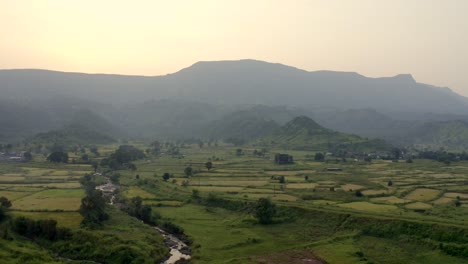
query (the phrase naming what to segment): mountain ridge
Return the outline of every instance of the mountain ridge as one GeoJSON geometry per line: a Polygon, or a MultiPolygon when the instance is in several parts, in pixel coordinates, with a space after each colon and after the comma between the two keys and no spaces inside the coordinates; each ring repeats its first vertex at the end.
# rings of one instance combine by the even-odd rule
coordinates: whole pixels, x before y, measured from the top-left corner
{"type": "Polygon", "coordinates": [[[91,98],[101,103],[122,104],[132,104],[151,100],[176,99],[225,104],[252,104],[327,107],[336,107],[344,109],[371,108],[383,111],[395,111],[449,113],[468,113],[468,98],[460,95],[447,88],[418,83],[410,74],[401,74],[391,77],[369,78],[354,72],[326,71],[308,71],[278,63],[272,63],[249,59],[232,61],[210,61],[198,62],[177,72],[165,75],[153,76],[109,74],[103,73],[82,73],[32,69],[16,69],[0,70],[0,92],[3,98],[24,100],[28,99],[47,98],[51,96],[74,97],[86,99],[91,98]]]}

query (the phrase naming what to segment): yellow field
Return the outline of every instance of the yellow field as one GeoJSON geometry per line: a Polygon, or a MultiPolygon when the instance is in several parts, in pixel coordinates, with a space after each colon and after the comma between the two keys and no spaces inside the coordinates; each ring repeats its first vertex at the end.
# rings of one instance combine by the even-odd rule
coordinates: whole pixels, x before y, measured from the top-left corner
{"type": "Polygon", "coordinates": [[[224,181],[218,180],[220,181],[203,181],[203,180],[199,183],[202,185],[206,185],[225,186],[262,186],[268,184],[268,181],[261,181],[255,180],[249,181],[243,180],[245,181],[236,180],[224,181]]]}
{"type": "Polygon", "coordinates": [[[31,192],[24,192],[8,191],[0,190],[0,197],[5,197],[9,199],[10,201],[14,201],[22,197],[23,197],[27,196],[31,194],[31,192]]]}
{"type": "Polygon", "coordinates": [[[401,204],[406,202],[406,200],[393,196],[389,196],[387,197],[383,197],[371,198],[370,200],[373,202],[381,203],[394,204],[401,204]]]}
{"type": "Polygon", "coordinates": [[[152,194],[140,188],[135,186],[132,186],[130,187],[124,191],[125,196],[130,198],[134,197],[139,196],[144,199],[149,198],[154,198],[155,195],[152,194]]]}
{"type": "Polygon", "coordinates": [[[350,203],[337,204],[337,206],[358,210],[374,212],[385,212],[395,210],[399,208],[393,205],[389,205],[375,204],[367,202],[352,202],[350,203]]]}
{"type": "Polygon", "coordinates": [[[24,181],[25,179],[25,177],[19,175],[15,175],[9,174],[11,175],[5,174],[0,176],[0,181],[5,182],[11,182],[24,181]]]}
{"type": "Polygon", "coordinates": [[[363,194],[367,196],[371,195],[388,194],[389,191],[387,190],[382,189],[380,190],[376,190],[370,189],[372,190],[366,190],[362,191],[363,194]]]}
{"type": "Polygon", "coordinates": [[[311,170],[293,170],[289,171],[266,171],[265,173],[269,174],[270,175],[275,175],[286,176],[290,175],[305,174],[315,173],[315,171],[311,170]]]}
{"type": "Polygon", "coordinates": [[[405,205],[405,208],[412,209],[428,209],[432,208],[432,205],[426,203],[420,202],[417,202],[413,203],[405,205]]]}
{"type": "Polygon", "coordinates": [[[431,189],[423,188],[418,188],[420,189],[416,189],[406,196],[405,199],[417,201],[429,201],[435,199],[440,194],[440,190],[431,189]]]}
{"type": "Polygon", "coordinates": [[[353,190],[353,191],[358,190],[365,188],[364,186],[355,184],[343,184],[345,185],[341,185],[341,188],[346,191],[353,190]]]}
{"type": "Polygon", "coordinates": [[[82,197],[84,197],[84,190],[80,189],[65,190],[55,189],[47,190],[41,191],[17,200],[13,202],[12,209],[21,210],[78,210],[80,206],[82,197]]]}
{"type": "Polygon", "coordinates": [[[296,201],[299,199],[296,197],[291,195],[285,194],[281,194],[283,193],[272,195],[274,194],[268,194],[250,193],[245,193],[241,194],[238,194],[234,196],[250,199],[256,199],[254,200],[261,198],[270,198],[271,200],[282,201],[296,201]]]}
{"type": "Polygon", "coordinates": [[[455,198],[460,197],[462,199],[468,199],[468,194],[466,193],[445,193],[444,196],[451,198],[455,198]]]}
{"type": "Polygon", "coordinates": [[[49,219],[53,219],[57,221],[57,225],[62,227],[73,228],[80,228],[80,223],[83,219],[81,215],[77,212],[27,212],[17,211],[13,211],[10,213],[14,216],[22,216],[38,220],[49,219]]]}
{"type": "Polygon", "coordinates": [[[438,205],[442,204],[446,204],[450,203],[454,201],[452,198],[442,197],[434,201],[434,204],[438,205]]]}
{"type": "Polygon", "coordinates": [[[317,185],[318,184],[312,183],[288,183],[287,186],[287,188],[292,189],[314,189],[317,185]]]}

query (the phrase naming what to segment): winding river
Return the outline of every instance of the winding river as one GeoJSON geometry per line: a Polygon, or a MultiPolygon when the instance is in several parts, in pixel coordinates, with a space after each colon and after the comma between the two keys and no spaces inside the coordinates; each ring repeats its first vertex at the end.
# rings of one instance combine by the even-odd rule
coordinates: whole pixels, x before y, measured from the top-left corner
{"type": "MultiPolygon", "coordinates": [[[[166,246],[170,251],[170,257],[161,263],[164,264],[174,264],[178,261],[184,259],[191,259],[191,252],[189,249],[188,245],[179,239],[174,235],[167,232],[158,227],[154,226],[152,227],[159,232],[164,238],[164,242],[166,246]]],[[[119,188],[119,186],[111,182],[109,178],[106,178],[108,182],[102,185],[96,186],[96,189],[101,190],[104,196],[109,198],[109,204],[116,206],[115,205],[115,201],[116,197],[114,191],[119,188]]]]}

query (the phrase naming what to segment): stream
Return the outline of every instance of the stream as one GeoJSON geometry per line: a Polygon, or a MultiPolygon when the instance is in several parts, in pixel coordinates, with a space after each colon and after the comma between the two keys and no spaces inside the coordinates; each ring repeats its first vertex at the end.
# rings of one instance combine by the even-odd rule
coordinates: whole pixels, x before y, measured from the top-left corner
{"type": "MultiPolygon", "coordinates": [[[[163,264],[174,264],[178,261],[184,259],[191,259],[191,252],[187,244],[180,240],[176,236],[165,231],[158,227],[154,226],[152,227],[159,232],[164,238],[164,243],[166,247],[170,250],[170,254],[169,258],[160,263],[163,264]]],[[[105,198],[109,197],[110,204],[115,206],[115,201],[116,197],[115,196],[114,191],[119,188],[119,186],[111,182],[109,178],[106,178],[108,182],[102,185],[96,186],[96,190],[97,189],[102,191],[105,198]]]]}

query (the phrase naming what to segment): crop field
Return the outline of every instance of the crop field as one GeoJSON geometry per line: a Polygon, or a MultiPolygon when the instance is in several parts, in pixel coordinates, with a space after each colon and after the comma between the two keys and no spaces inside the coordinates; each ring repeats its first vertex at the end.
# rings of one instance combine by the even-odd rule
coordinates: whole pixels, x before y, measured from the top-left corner
{"type": "Polygon", "coordinates": [[[92,172],[92,168],[88,165],[84,166],[79,164],[51,164],[43,159],[43,157],[37,157],[34,162],[24,163],[0,163],[0,197],[3,196],[12,201],[12,206],[10,209],[15,216],[27,216],[34,219],[48,219],[52,218],[57,220],[59,226],[72,227],[77,227],[82,218],[77,212],[80,206],[81,200],[84,196],[84,190],[80,188],[79,180],[84,174],[92,172]]]}
{"type": "MultiPolygon", "coordinates": [[[[192,146],[183,150],[185,158],[173,158],[169,156],[162,156],[156,159],[137,162],[138,171],[132,173],[124,172],[123,184],[135,185],[134,175],[138,173],[141,179],[161,179],[161,175],[166,172],[173,174],[173,178],[162,184],[174,187],[168,192],[175,197],[178,192],[182,202],[193,190],[198,190],[203,197],[211,193],[234,200],[253,200],[263,197],[287,203],[293,206],[319,206],[327,209],[374,213],[378,215],[414,218],[424,218],[429,209],[449,207],[453,211],[460,211],[468,215],[465,204],[468,200],[467,185],[464,184],[468,179],[466,162],[460,162],[455,166],[448,166],[434,161],[418,160],[412,163],[375,160],[370,163],[361,161],[338,162],[334,160],[327,162],[316,162],[306,159],[315,152],[300,151],[271,150],[270,153],[284,152],[294,154],[295,164],[289,165],[276,165],[272,160],[272,154],[266,157],[255,157],[245,150],[241,156],[236,155],[234,148],[222,147],[208,147],[200,148],[192,146]],[[186,166],[191,166],[195,173],[188,178],[183,172],[186,166]],[[209,160],[213,161],[213,168],[209,170],[204,167],[204,163],[209,160]],[[327,171],[326,167],[341,167],[342,171],[327,171]],[[461,207],[454,207],[457,196],[461,203],[461,207]],[[354,194],[359,190],[364,196],[358,197],[354,194]],[[280,177],[284,177],[284,184],[279,181],[280,177]],[[314,204],[314,200],[321,201],[314,204]]],[[[159,195],[144,187],[145,192],[130,187],[125,193],[132,198],[138,193],[147,200],[159,195]]],[[[440,215],[429,217],[442,222],[447,221],[464,225],[467,217],[452,217],[448,220],[440,215]]]]}
{"type": "MultiPolygon", "coordinates": [[[[278,263],[279,259],[301,264],[302,259],[324,259],[329,263],[357,263],[365,260],[376,263],[399,263],[406,258],[417,259],[411,263],[466,263],[466,259],[447,255],[435,246],[362,234],[355,229],[361,227],[361,217],[366,224],[386,219],[435,224],[450,228],[466,228],[468,217],[468,162],[458,162],[454,166],[426,160],[416,160],[412,163],[375,160],[371,162],[355,161],[342,162],[331,158],[324,162],[310,161],[315,152],[305,151],[270,150],[266,157],[258,157],[251,154],[252,149],[243,150],[244,155],[236,155],[236,148],[227,146],[202,148],[192,145],[182,149],[185,158],[163,155],[134,162],[137,170],[119,170],[121,188],[120,195],[127,198],[139,196],[162,218],[180,226],[193,241],[192,249],[195,263],[278,263]],[[233,211],[224,208],[207,206],[194,202],[193,193],[204,199],[214,197],[244,204],[252,203],[261,198],[269,198],[280,208],[292,208],[294,212],[284,211],[274,224],[267,226],[260,225],[249,210],[233,211]],[[272,155],[277,152],[294,154],[295,163],[288,165],[274,165],[272,155]],[[187,166],[192,166],[193,174],[187,176],[184,171],[187,166]],[[205,166],[206,161],[212,161],[213,167],[208,170],[205,166]],[[173,176],[167,180],[161,178],[165,172],[173,176]],[[341,171],[326,171],[330,167],[343,169],[341,171]],[[389,252],[387,256],[381,252],[389,252]]],[[[82,218],[78,211],[84,192],[79,183],[79,179],[83,174],[93,171],[90,165],[62,164],[57,165],[37,160],[30,163],[0,164],[0,196],[8,197],[12,202],[11,215],[16,216],[25,216],[36,219],[56,219],[59,226],[78,229],[82,218]]],[[[106,228],[119,235],[126,227],[121,224],[109,223],[106,228]]],[[[102,153],[110,154],[115,145],[103,147],[102,153]]]]}
{"type": "Polygon", "coordinates": [[[315,162],[308,159],[315,152],[301,151],[271,150],[267,157],[257,157],[244,150],[243,155],[237,156],[235,148],[223,147],[198,147],[194,145],[182,150],[186,158],[175,158],[168,156],[137,162],[137,171],[122,171],[123,195],[127,197],[139,196],[163,217],[183,227],[187,234],[195,239],[195,263],[263,263],[275,263],[273,259],[294,259],[295,251],[298,255],[322,257],[330,263],[355,263],[363,260],[356,252],[365,251],[366,259],[378,263],[400,263],[404,256],[412,256],[407,247],[420,247],[416,263],[464,263],[464,261],[421,245],[399,243],[393,240],[362,236],[347,232],[331,234],[328,228],[321,229],[317,227],[325,223],[316,223],[310,234],[299,223],[268,226],[273,230],[265,230],[262,226],[252,225],[255,221],[250,214],[232,212],[222,209],[195,205],[190,202],[190,196],[195,189],[201,197],[215,196],[234,201],[254,202],[260,198],[269,198],[279,206],[366,217],[436,223],[458,227],[465,227],[468,216],[467,162],[459,162],[451,166],[429,160],[416,160],[412,163],[375,160],[371,162],[355,161],[339,162],[332,159],[327,162],[315,162]],[[290,165],[275,165],[272,159],[272,153],[294,153],[295,163],[290,165]],[[152,186],[140,185],[146,179],[158,182],[152,186]],[[189,176],[185,175],[184,170],[190,165],[195,173],[189,176]],[[382,254],[382,248],[390,249],[393,259],[382,254]],[[161,176],[166,172],[174,176],[164,182],[161,176]],[[213,168],[208,170],[204,165],[208,161],[213,161],[213,168]],[[342,171],[327,171],[328,167],[340,167],[342,171]],[[461,206],[454,206],[457,199],[461,206]],[[273,233],[276,239],[268,239],[273,233]],[[356,195],[358,190],[363,196],[356,195]],[[288,234],[281,230],[289,230],[288,234]],[[139,179],[134,178],[138,173],[139,179]]]}

